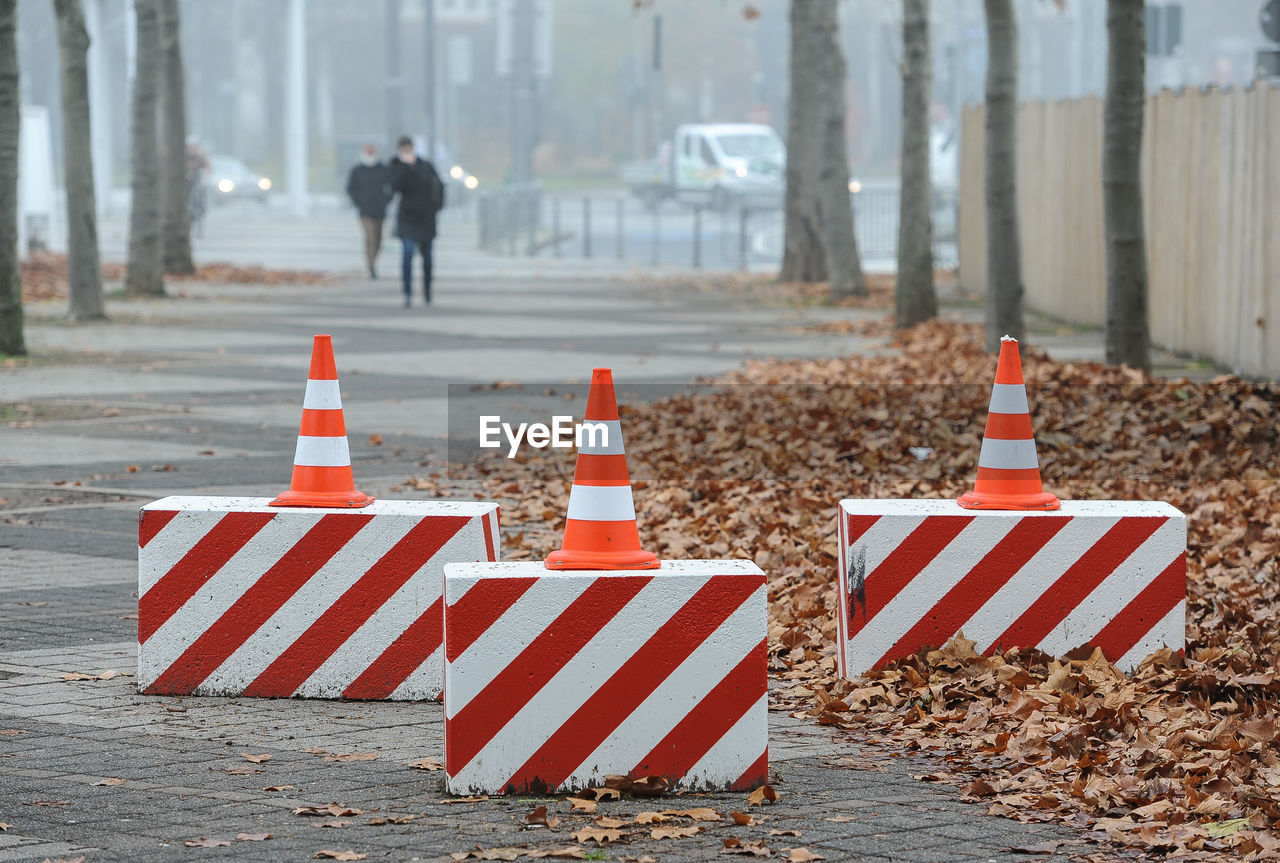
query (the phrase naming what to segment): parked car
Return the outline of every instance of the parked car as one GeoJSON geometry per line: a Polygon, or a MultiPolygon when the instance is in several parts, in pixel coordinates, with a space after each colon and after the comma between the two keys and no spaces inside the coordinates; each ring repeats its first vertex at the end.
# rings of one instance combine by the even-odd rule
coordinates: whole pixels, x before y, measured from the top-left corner
{"type": "Polygon", "coordinates": [[[233,200],[254,200],[265,204],[273,185],[269,178],[252,172],[243,162],[231,156],[215,155],[210,158],[210,168],[206,176],[209,200],[215,203],[221,203],[233,200]]]}

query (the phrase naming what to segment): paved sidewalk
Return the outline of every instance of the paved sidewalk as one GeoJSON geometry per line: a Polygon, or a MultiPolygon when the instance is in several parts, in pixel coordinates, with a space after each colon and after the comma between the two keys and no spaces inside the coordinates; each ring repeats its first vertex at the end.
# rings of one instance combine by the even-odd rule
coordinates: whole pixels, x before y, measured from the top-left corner
{"type": "MultiPolygon", "coordinates": [[[[402,310],[394,282],[349,281],[319,286],[185,286],[186,300],[111,304],[112,323],[71,327],[58,322],[59,307],[31,308],[32,363],[0,376],[0,721],[0,856],[0,861],[84,857],[88,860],[305,860],[320,849],[353,850],[378,860],[437,859],[478,846],[564,847],[587,820],[562,802],[519,799],[446,804],[438,773],[408,767],[416,759],[442,756],[441,705],[141,697],[129,677],[67,681],[63,673],[133,672],[136,646],[136,512],[139,504],[169,493],[273,494],[287,484],[312,333],[333,332],[359,487],[383,496],[414,497],[396,487],[442,457],[449,381],[584,379],[593,365],[611,364],[619,380],[681,382],[733,368],[751,356],[821,356],[882,349],[866,339],[805,331],[809,325],[872,315],[858,310],[748,308],[716,295],[652,290],[640,281],[600,278],[442,278],[434,307],[402,310]],[[525,830],[524,816],[542,801],[564,820],[554,830],[525,830]],[[295,808],[336,802],[363,814],[330,818],[293,815],[295,808]],[[328,762],[306,749],[343,753],[377,752],[376,761],[328,762]],[[185,847],[185,840],[233,840],[230,846],[185,847]],[[233,841],[240,834],[272,833],[266,842],[233,841]],[[270,754],[270,760],[255,766],[240,754],[270,754]],[[394,815],[413,815],[406,823],[374,823],[394,815]]],[[[910,778],[938,769],[908,757],[888,758],[863,741],[773,712],[771,719],[772,779],[782,796],[757,827],[711,821],[702,835],[678,840],[635,839],[601,849],[604,859],[702,860],[717,856],[726,838],[763,839],[774,852],[801,845],[829,860],[1046,860],[1004,849],[1067,836],[1061,829],[986,817],[981,807],[960,803],[958,790],[910,778]]],[[[744,794],[602,803],[598,813],[619,817],[647,810],[712,806],[724,815],[747,806],[744,794]]]]}

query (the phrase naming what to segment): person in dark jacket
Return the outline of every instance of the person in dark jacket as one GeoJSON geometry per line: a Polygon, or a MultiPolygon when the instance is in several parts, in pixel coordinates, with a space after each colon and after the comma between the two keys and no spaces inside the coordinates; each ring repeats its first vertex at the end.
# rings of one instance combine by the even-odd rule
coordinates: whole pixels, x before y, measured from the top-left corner
{"type": "Polygon", "coordinates": [[[390,166],[390,185],[400,197],[397,232],[402,242],[402,278],[405,307],[411,305],[412,267],[415,251],[421,254],[423,262],[423,287],[424,301],[430,305],[432,274],[432,243],[436,234],[436,216],[444,204],[444,186],[430,161],[417,157],[412,140],[406,136],[399,139],[397,157],[390,166]]]}
{"type": "Polygon", "coordinates": [[[378,159],[375,145],[369,143],[362,148],[361,161],[350,170],[346,192],[357,209],[364,236],[365,255],[370,278],[377,280],[376,259],[381,247],[383,226],[387,206],[392,196],[392,191],[389,182],[389,168],[378,159]]]}

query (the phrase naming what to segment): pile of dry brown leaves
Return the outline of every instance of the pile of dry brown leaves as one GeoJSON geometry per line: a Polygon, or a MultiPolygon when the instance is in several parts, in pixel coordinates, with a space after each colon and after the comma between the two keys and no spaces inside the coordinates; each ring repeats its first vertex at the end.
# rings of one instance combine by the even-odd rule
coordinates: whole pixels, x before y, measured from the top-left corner
{"type": "MultiPolygon", "coordinates": [[[[333,276],[315,271],[279,269],[270,269],[259,266],[245,266],[221,262],[198,265],[196,274],[181,276],[166,276],[169,280],[206,282],[225,284],[318,284],[330,282],[333,276]]],[[[64,299],[68,296],[68,264],[66,255],[47,251],[40,251],[29,255],[21,261],[21,280],[24,303],[64,299]]],[[[102,262],[102,277],[105,282],[118,282],[125,278],[125,265],[118,262],[102,262]]]]}
{"type": "MultiPolygon", "coordinates": [[[[854,681],[839,680],[834,671],[837,500],[846,497],[954,497],[972,483],[994,368],[977,327],[933,322],[904,334],[891,356],[748,364],[725,388],[622,409],[638,510],[643,541],[663,557],[752,557],[770,576],[770,671],[792,686],[775,694],[773,708],[793,711],[899,750],[913,750],[939,758],[940,769],[928,778],[965,783],[967,795],[989,801],[990,811],[1025,820],[1061,820],[1087,831],[1115,854],[1176,853],[1261,859],[1280,852],[1274,827],[1280,815],[1280,570],[1279,387],[1224,377],[1203,384],[1153,379],[1131,370],[1055,362],[1033,349],[1022,353],[1046,485],[1064,498],[1164,499],[1189,517],[1187,650],[1185,656],[1162,651],[1127,678],[1087,646],[1060,661],[1032,652],[979,657],[963,639],[854,681]]],[[[507,558],[540,557],[555,548],[561,529],[573,461],[549,456],[493,468],[482,492],[503,502],[507,558]]],[[[437,475],[410,482],[423,491],[447,491],[437,475]]]]}

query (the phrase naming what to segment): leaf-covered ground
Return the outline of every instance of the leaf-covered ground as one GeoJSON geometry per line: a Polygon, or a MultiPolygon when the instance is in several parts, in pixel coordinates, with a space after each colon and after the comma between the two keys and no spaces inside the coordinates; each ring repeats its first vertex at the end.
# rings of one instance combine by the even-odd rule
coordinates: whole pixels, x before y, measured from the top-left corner
{"type": "MultiPolygon", "coordinates": [[[[851,682],[835,677],[836,503],[844,497],[954,497],[971,488],[994,368],[977,327],[934,322],[903,335],[887,356],[749,364],[726,387],[622,409],[643,542],[663,557],[752,557],[770,576],[770,673],[786,683],[773,704],[897,751],[917,751],[937,758],[933,780],[956,782],[999,815],[1070,823],[1103,844],[1098,859],[1132,856],[1263,859],[1280,856],[1280,653],[1280,594],[1279,387],[1224,377],[1203,384],[1153,379],[1131,370],[1056,362],[1030,348],[1022,353],[1046,486],[1064,498],[1167,499],[1189,518],[1187,647],[1185,656],[1162,650],[1128,678],[1087,646],[1061,661],[1033,652],[979,657],[963,639],[851,682]]],[[[503,502],[507,559],[543,556],[558,545],[573,464],[570,455],[484,464],[483,494],[503,502]]],[[[450,480],[438,474],[410,481],[420,490],[447,492],[450,480]]]]}
{"type": "MultiPolygon", "coordinates": [[[[166,276],[167,280],[204,282],[224,284],[316,284],[331,281],[332,277],[323,273],[303,270],[269,269],[255,265],[245,266],[219,262],[210,262],[198,266],[195,274],[188,276],[166,276]]],[[[29,255],[21,261],[21,275],[23,302],[33,302],[64,299],[68,296],[68,268],[67,255],[42,250],[29,255]]],[[[106,282],[118,282],[124,279],[126,270],[124,263],[107,261],[102,263],[102,279],[106,282]]]]}

